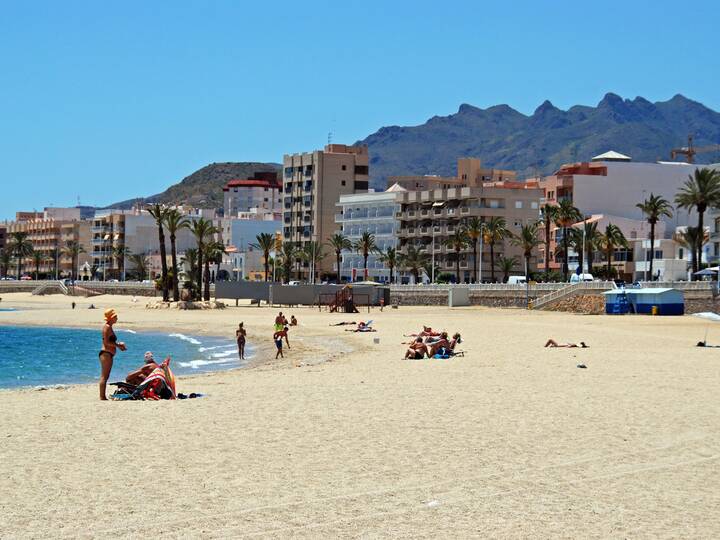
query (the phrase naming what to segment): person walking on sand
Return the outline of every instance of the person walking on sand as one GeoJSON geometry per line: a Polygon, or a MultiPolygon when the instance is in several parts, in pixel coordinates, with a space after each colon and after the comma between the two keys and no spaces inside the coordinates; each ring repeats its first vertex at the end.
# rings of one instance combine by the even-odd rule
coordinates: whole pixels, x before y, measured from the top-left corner
{"type": "Polygon", "coordinates": [[[117,350],[126,351],[125,343],[117,341],[117,337],[112,327],[117,322],[118,318],[117,314],[114,309],[107,309],[104,313],[105,322],[102,329],[102,347],[99,353],[99,358],[101,370],[99,385],[99,392],[100,400],[107,400],[106,393],[106,386],[112,369],[114,356],[117,350]]]}
{"type": "Polygon", "coordinates": [[[282,330],[285,324],[285,317],[284,317],[282,312],[279,312],[278,316],[275,319],[274,326],[275,332],[283,331],[282,330]]]}
{"type": "Polygon", "coordinates": [[[236,331],[236,338],[238,347],[238,351],[240,360],[245,360],[244,354],[246,339],[246,331],[244,328],[244,324],[242,321],[236,331]]]}
{"type": "Polygon", "coordinates": [[[282,332],[276,331],[273,336],[273,339],[277,348],[277,351],[275,359],[279,358],[284,358],[283,351],[283,337],[282,332]]]}

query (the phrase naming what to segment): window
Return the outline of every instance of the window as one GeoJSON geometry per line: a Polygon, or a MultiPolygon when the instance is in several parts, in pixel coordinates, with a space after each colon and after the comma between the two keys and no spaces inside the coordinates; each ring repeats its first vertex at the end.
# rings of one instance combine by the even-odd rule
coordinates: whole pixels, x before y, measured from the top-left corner
{"type": "Polygon", "coordinates": [[[344,180],[342,180],[341,183],[342,186],[345,186],[346,185],[346,181],[344,180]]]}
{"type": "Polygon", "coordinates": [[[357,190],[368,190],[369,186],[369,182],[367,181],[355,181],[354,184],[354,189],[357,190]]]}
{"type": "Polygon", "coordinates": [[[684,259],[684,252],[683,248],[679,248],[679,252],[678,253],[679,259],[684,259]]]}
{"type": "Polygon", "coordinates": [[[344,172],[346,169],[346,165],[342,165],[341,168],[344,172]]]}
{"type": "Polygon", "coordinates": [[[515,208],[517,209],[521,209],[523,208],[523,204],[522,201],[515,201],[515,208]]]}
{"type": "Polygon", "coordinates": [[[538,209],[538,202],[534,201],[532,201],[531,204],[531,209],[538,209]]]}
{"type": "Polygon", "coordinates": [[[354,173],[357,175],[368,175],[369,173],[369,167],[367,166],[362,166],[356,165],[354,169],[354,173]]]}

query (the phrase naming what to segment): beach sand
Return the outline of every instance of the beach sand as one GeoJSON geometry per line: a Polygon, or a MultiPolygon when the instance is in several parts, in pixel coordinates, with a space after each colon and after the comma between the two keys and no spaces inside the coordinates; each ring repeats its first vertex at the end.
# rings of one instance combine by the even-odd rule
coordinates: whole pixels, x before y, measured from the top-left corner
{"type": "MultiPolygon", "coordinates": [[[[212,311],[145,310],[145,300],[103,296],[80,301],[79,309],[70,311],[68,298],[5,294],[1,306],[25,309],[0,313],[0,324],[41,324],[99,327],[103,307],[116,307],[122,328],[176,330],[191,334],[233,335],[238,321],[244,320],[250,342],[262,351],[258,367],[180,379],[178,391],[206,393],[203,399],[167,402],[98,402],[95,384],[58,389],[0,392],[0,538],[142,537],[195,538],[261,537],[268,538],[458,538],[491,537],[637,538],[718,537],[720,531],[720,430],[719,426],[720,350],[694,348],[709,326],[708,342],[720,343],[720,325],[691,317],[594,316],[477,308],[404,307],[354,315],[321,313],[309,308],[282,309],[297,316],[301,326],[292,330],[285,361],[275,362],[271,333],[276,309],[244,306],[212,311]],[[465,357],[444,361],[403,361],[402,333],[419,330],[421,323],[463,333],[465,357]],[[378,333],[354,334],[327,325],[333,321],[374,319],[378,333]],[[587,341],[589,349],[543,349],[549,336],[561,341],[587,341]],[[92,301],[100,310],[84,309],[92,301]]],[[[94,349],[84,361],[98,362],[94,349]]]]}

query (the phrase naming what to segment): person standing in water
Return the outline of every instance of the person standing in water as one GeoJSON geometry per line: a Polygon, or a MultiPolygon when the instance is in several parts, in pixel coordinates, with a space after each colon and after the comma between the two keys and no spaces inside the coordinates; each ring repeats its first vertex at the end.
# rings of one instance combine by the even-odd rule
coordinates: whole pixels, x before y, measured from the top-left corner
{"type": "Polygon", "coordinates": [[[238,351],[240,360],[245,360],[244,354],[246,339],[246,331],[244,328],[244,324],[242,321],[236,331],[236,338],[238,347],[238,351]]]}
{"type": "Polygon", "coordinates": [[[112,369],[114,356],[117,350],[126,351],[125,343],[117,341],[117,337],[113,329],[113,325],[117,322],[118,318],[117,314],[114,309],[109,309],[104,312],[105,322],[102,329],[102,348],[99,353],[99,358],[101,370],[99,385],[99,392],[100,400],[107,400],[106,393],[106,386],[112,369]]]}

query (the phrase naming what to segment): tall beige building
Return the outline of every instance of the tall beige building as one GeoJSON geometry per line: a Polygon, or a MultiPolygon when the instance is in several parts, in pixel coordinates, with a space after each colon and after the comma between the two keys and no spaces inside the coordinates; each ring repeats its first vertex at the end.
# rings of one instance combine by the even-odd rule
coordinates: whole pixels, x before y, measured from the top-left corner
{"type": "MultiPolygon", "coordinates": [[[[338,144],[329,144],[322,150],[299,154],[285,155],[283,159],[283,240],[293,242],[299,249],[312,240],[324,244],[336,231],[335,221],[336,205],[341,195],[367,192],[369,180],[369,158],[367,146],[350,146],[338,144]]],[[[318,277],[325,273],[333,273],[334,256],[329,252],[315,272],[318,277]]],[[[302,272],[307,278],[311,266],[305,261],[297,264],[302,264],[302,272]]]]}

